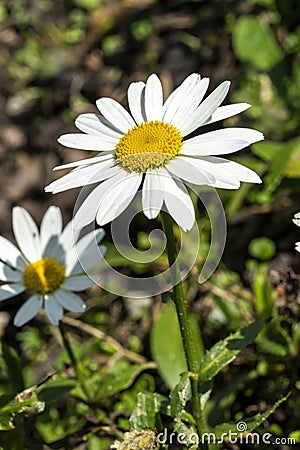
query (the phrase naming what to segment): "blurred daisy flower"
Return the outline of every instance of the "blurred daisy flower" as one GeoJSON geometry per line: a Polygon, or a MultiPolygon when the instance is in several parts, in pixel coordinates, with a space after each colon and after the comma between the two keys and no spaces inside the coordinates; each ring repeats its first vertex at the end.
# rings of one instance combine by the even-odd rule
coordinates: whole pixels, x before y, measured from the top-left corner
{"type": "Polygon", "coordinates": [[[230,161],[218,156],[236,152],[253,143],[263,139],[262,133],[248,128],[226,128],[189,137],[197,128],[228,118],[245,110],[251,106],[246,103],[242,103],[220,106],[228,93],[230,82],[225,80],[208,96],[203,100],[209,85],[209,79],[194,73],[187,77],[179,87],[163,103],[163,90],[159,79],[154,73],[149,77],[146,83],[140,82],[131,83],[128,90],[128,103],[131,114],[112,98],[102,98],[97,101],[97,106],[102,114],[81,114],[74,123],[84,134],[79,133],[62,135],[57,141],[67,147],[98,152],[94,157],[57,167],[55,169],[74,168],[71,172],[47,186],[45,191],[56,193],[77,187],[98,183],[79,208],[75,216],[75,228],[81,228],[96,218],[99,225],[104,225],[122,213],[133,199],[137,191],[142,183],[142,204],[145,215],[150,219],[155,218],[164,204],[168,212],[183,230],[191,229],[195,220],[194,208],[185,183],[231,189],[239,188],[240,182],[261,183],[259,176],[251,170],[235,162],[230,161]]]}
{"type": "Polygon", "coordinates": [[[13,230],[19,249],[7,239],[0,235],[0,278],[5,284],[0,284],[0,301],[8,299],[26,291],[31,295],[18,311],[14,319],[14,325],[21,326],[32,319],[38,312],[40,308],[44,306],[47,317],[54,325],[58,325],[63,315],[63,309],[74,312],[83,313],[85,309],[85,305],[81,298],[73,292],[85,290],[95,283],[83,270],[81,264],[92,268],[99,260],[105,249],[96,245],[103,237],[104,231],[100,229],[89,233],[80,239],[74,245],[74,236],[71,221],[62,231],[62,217],[59,207],[51,206],[46,212],[41,222],[40,233],[30,214],[24,208],[18,207],[13,208],[13,230]]]}
{"type": "MultiPolygon", "coordinates": [[[[293,219],[292,219],[295,224],[299,227],[300,227],[300,212],[299,212],[295,214],[293,219]]],[[[295,248],[300,254],[300,242],[296,242],[295,244],[295,248]]]]}

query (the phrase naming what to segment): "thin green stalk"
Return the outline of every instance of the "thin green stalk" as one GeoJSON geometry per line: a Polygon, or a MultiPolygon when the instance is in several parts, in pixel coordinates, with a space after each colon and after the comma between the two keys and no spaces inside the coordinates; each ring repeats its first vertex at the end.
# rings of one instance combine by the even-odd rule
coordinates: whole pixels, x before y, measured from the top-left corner
{"type": "Polygon", "coordinates": [[[81,370],[79,366],[67,334],[64,324],[60,321],[59,326],[59,328],[66,351],[69,357],[75,373],[77,379],[80,384],[82,389],[86,396],[88,400],[88,401],[92,401],[92,398],[90,393],[87,387],[81,370]]]}
{"type": "MultiPolygon", "coordinates": [[[[197,430],[200,438],[204,431],[199,389],[199,384],[197,374],[199,370],[195,348],[187,312],[187,306],[180,276],[180,269],[178,263],[178,251],[176,245],[173,227],[173,222],[170,216],[165,212],[161,211],[161,218],[162,224],[166,237],[166,246],[168,259],[170,267],[173,287],[173,300],[176,308],[181,334],[187,366],[189,371],[196,375],[191,378],[192,400],[191,398],[193,417],[195,418],[197,430]]],[[[206,443],[203,448],[207,448],[206,443]]]]}

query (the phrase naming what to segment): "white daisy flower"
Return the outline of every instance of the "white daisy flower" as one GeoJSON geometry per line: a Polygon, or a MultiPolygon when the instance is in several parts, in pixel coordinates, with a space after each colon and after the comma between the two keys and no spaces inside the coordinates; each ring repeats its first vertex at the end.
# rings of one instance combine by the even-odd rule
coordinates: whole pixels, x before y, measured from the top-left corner
{"type": "MultiPolygon", "coordinates": [[[[295,224],[299,227],[300,227],[300,212],[299,212],[295,214],[293,219],[292,219],[295,224]]],[[[300,242],[296,242],[295,244],[295,248],[300,254],[300,242]]]]}
{"type": "Polygon", "coordinates": [[[62,217],[59,207],[51,206],[46,212],[41,222],[40,233],[30,214],[24,208],[18,207],[13,208],[13,230],[19,249],[7,239],[0,235],[0,280],[6,284],[0,284],[0,301],[8,299],[26,291],[32,295],[19,309],[14,319],[14,325],[21,326],[32,319],[38,312],[40,308],[44,306],[47,317],[54,325],[58,325],[63,315],[63,309],[74,312],[83,313],[85,309],[85,305],[81,298],[73,292],[82,291],[92,286],[94,282],[83,270],[80,261],[86,267],[92,268],[100,259],[106,248],[95,245],[104,237],[104,231],[100,229],[89,233],[77,241],[75,245],[71,221],[62,231],[62,217]]]}
{"type": "Polygon", "coordinates": [[[248,128],[228,128],[188,137],[193,132],[200,127],[235,115],[249,108],[249,104],[243,103],[220,106],[228,93],[230,82],[225,81],[203,100],[208,88],[209,78],[203,78],[198,74],[191,74],[163,103],[163,92],[161,83],[157,75],[151,74],[146,83],[140,82],[131,83],[128,90],[128,103],[131,114],[112,98],[102,98],[97,101],[97,106],[103,115],[83,114],[76,119],[75,124],[84,134],[79,133],[62,135],[57,142],[71,148],[97,151],[97,155],[91,158],[60,166],[54,169],[75,168],[71,172],[47,186],[45,191],[56,193],[72,188],[97,183],[97,185],[87,197],[75,215],[76,228],[81,228],[96,218],[98,224],[103,225],[109,222],[121,214],[129,204],[142,183],[142,204],[145,215],[150,219],[157,216],[163,205],[180,227],[184,230],[192,229],[195,219],[194,208],[185,184],[189,183],[231,189],[238,189],[241,181],[261,183],[259,176],[251,170],[235,162],[219,157],[219,155],[233,153],[253,143],[263,139],[262,133],[248,128]]]}

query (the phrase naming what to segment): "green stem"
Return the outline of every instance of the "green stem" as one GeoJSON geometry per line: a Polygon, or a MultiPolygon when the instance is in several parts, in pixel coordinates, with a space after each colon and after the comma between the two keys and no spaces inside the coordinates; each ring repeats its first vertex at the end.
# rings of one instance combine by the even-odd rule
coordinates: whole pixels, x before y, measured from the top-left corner
{"type": "Polygon", "coordinates": [[[76,358],[74,353],[64,325],[60,320],[59,324],[59,328],[62,338],[65,349],[69,357],[75,373],[77,379],[80,384],[82,389],[88,400],[88,401],[92,401],[92,398],[90,393],[85,383],[82,372],[76,358]]]}
{"type": "MultiPolygon", "coordinates": [[[[189,371],[195,375],[191,378],[192,400],[191,398],[193,416],[195,420],[198,433],[200,438],[203,432],[203,421],[201,407],[199,388],[199,384],[197,374],[199,370],[196,353],[193,341],[193,337],[188,317],[187,308],[183,287],[180,275],[180,269],[178,263],[178,251],[176,245],[173,227],[173,223],[171,217],[165,212],[161,210],[161,218],[162,224],[166,237],[166,246],[168,259],[170,268],[173,287],[173,301],[174,301],[178,318],[187,366],[189,371]]],[[[208,448],[207,447],[204,443],[204,448],[208,448]]]]}

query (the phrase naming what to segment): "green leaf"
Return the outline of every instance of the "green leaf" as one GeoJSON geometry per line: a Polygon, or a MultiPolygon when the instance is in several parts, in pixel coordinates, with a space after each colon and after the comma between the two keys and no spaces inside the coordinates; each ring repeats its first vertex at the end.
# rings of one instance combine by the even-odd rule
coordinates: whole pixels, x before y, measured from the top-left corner
{"type": "MultiPolygon", "coordinates": [[[[184,436],[183,442],[186,444],[193,441],[190,440],[191,435],[195,435],[196,429],[193,423],[189,425],[183,421],[185,418],[184,416],[186,403],[191,397],[191,389],[190,380],[191,374],[187,372],[180,376],[180,381],[175,388],[171,391],[171,411],[174,422],[173,426],[175,431],[178,435],[181,434],[184,436]]],[[[194,420],[192,417],[192,423],[194,420]]]]}
{"type": "Polygon", "coordinates": [[[87,450],[106,450],[111,447],[109,445],[110,441],[109,438],[105,437],[101,437],[93,436],[87,440],[87,450]]]}
{"type": "Polygon", "coordinates": [[[253,284],[254,300],[257,312],[260,318],[265,319],[270,317],[273,315],[275,307],[275,302],[274,298],[276,298],[276,293],[272,291],[269,280],[267,274],[267,268],[263,266],[258,271],[254,276],[253,284]]]}
{"type": "Polygon", "coordinates": [[[288,437],[295,440],[295,443],[300,443],[300,430],[295,430],[295,431],[290,432],[288,437]]]}
{"type": "Polygon", "coordinates": [[[236,20],[233,29],[233,46],[235,54],[241,61],[247,62],[257,69],[268,71],[278,64],[283,58],[283,53],[281,48],[277,42],[272,29],[264,24],[256,17],[252,15],[245,15],[236,20]]]}
{"type": "Polygon", "coordinates": [[[180,377],[180,381],[171,392],[171,412],[174,419],[180,420],[182,412],[184,409],[188,400],[191,398],[190,374],[189,372],[184,372],[180,377]]]}
{"type": "Polygon", "coordinates": [[[267,194],[271,194],[275,190],[280,183],[283,177],[296,178],[300,178],[300,138],[295,138],[283,143],[271,142],[258,143],[252,146],[254,153],[266,161],[269,161],[270,165],[268,172],[264,179],[267,194]]]}
{"type": "Polygon", "coordinates": [[[236,358],[237,355],[248,345],[253,342],[257,335],[263,329],[264,323],[261,319],[252,323],[246,327],[232,334],[225,339],[218,342],[204,355],[201,365],[201,369],[199,373],[200,381],[207,381],[211,380],[225,367],[236,358]]]}
{"type": "Polygon", "coordinates": [[[181,373],[186,372],[187,368],[184,353],[177,316],[173,302],[169,302],[161,311],[156,319],[150,335],[150,340],[151,352],[153,359],[158,363],[158,370],[162,378],[170,389],[174,388],[179,381],[181,373]]]}
{"type": "Polygon", "coordinates": [[[287,165],[285,169],[286,175],[287,177],[292,178],[300,178],[300,138],[299,137],[293,139],[289,141],[289,145],[292,149],[292,154],[287,165]]]}
{"type": "Polygon", "coordinates": [[[105,375],[101,380],[99,392],[96,396],[97,402],[110,397],[116,393],[126,389],[130,387],[134,381],[137,376],[143,371],[149,369],[153,369],[157,366],[152,362],[136,365],[130,364],[125,360],[117,360],[113,367],[109,368],[105,375]]]}
{"type": "Polygon", "coordinates": [[[252,432],[258,427],[277,409],[279,405],[286,401],[290,394],[281,397],[273,406],[263,413],[259,413],[250,418],[244,419],[237,422],[225,423],[218,425],[214,427],[213,432],[217,440],[222,439],[226,440],[226,435],[228,436],[230,433],[235,434],[235,438],[238,435],[245,435],[252,432]],[[242,424],[243,426],[243,433],[242,430],[242,424]]]}
{"type": "Polygon", "coordinates": [[[292,351],[293,347],[293,342],[290,336],[287,332],[281,325],[281,321],[284,320],[282,317],[275,317],[265,328],[262,332],[257,342],[259,349],[264,352],[274,355],[283,357],[287,355],[292,351]]]}
{"type": "Polygon", "coordinates": [[[39,398],[43,401],[47,403],[47,404],[52,402],[61,397],[75,387],[78,381],[71,379],[59,379],[57,380],[52,380],[43,385],[41,389],[38,389],[39,398]]]}
{"type": "Polygon", "coordinates": [[[162,402],[165,402],[165,398],[159,394],[155,393],[145,392],[139,392],[137,399],[137,403],[135,408],[130,418],[130,424],[132,429],[139,429],[148,428],[152,429],[156,428],[158,419],[158,415],[160,411],[162,402]]]}
{"type": "Polygon", "coordinates": [[[272,142],[258,143],[253,146],[254,153],[264,159],[270,161],[270,166],[267,174],[264,178],[264,181],[266,188],[265,190],[267,194],[272,194],[280,183],[282,179],[287,173],[290,167],[290,161],[294,151],[296,147],[294,140],[290,140],[290,141],[282,143],[272,142]]]}
{"type": "Polygon", "coordinates": [[[18,392],[23,391],[24,387],[22,376],[22,367],[20,359],[18,354],[16,350],[12,347],[4,343],[2,345],[2,352],[8,371],[9,376],[8,381],[6,392],[11,392],[15,393],[18,392]]]}

